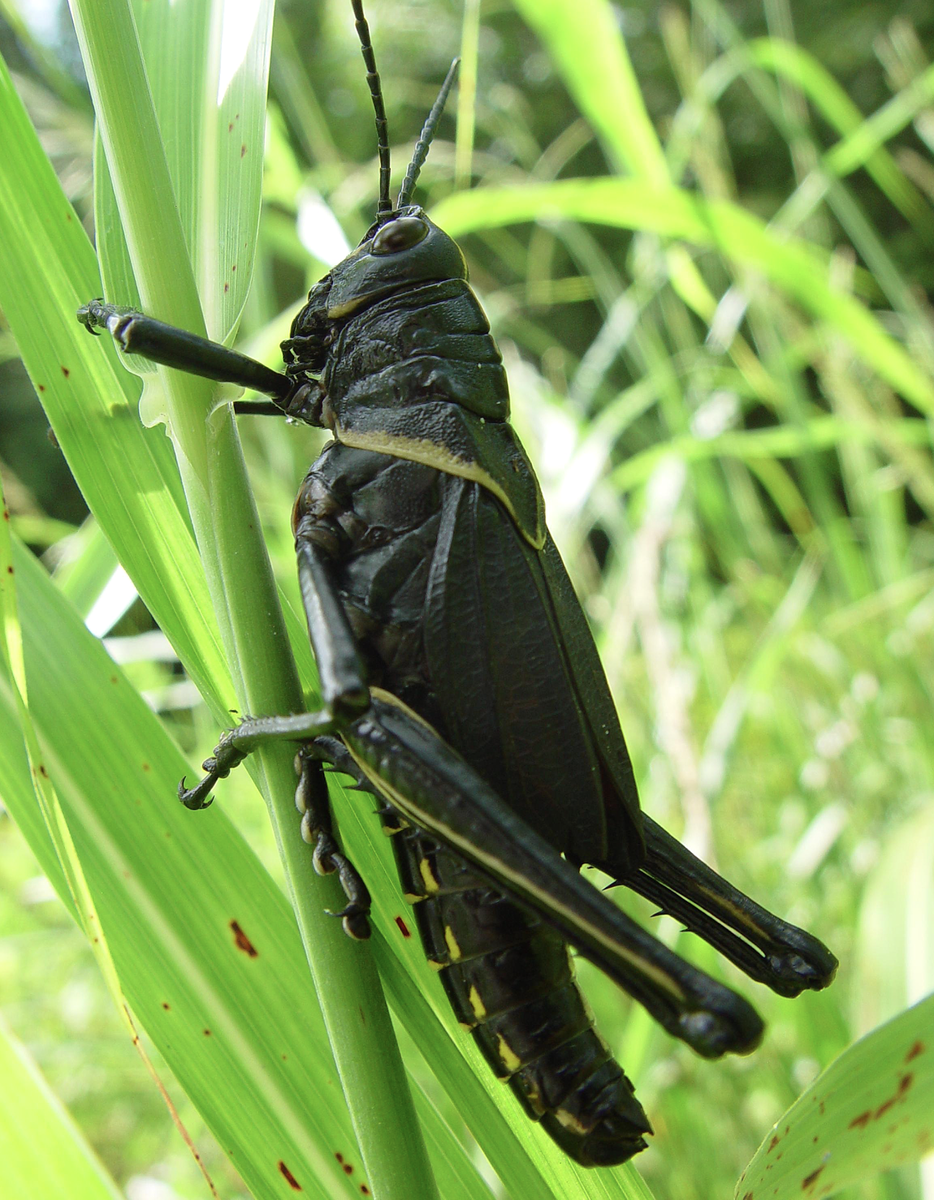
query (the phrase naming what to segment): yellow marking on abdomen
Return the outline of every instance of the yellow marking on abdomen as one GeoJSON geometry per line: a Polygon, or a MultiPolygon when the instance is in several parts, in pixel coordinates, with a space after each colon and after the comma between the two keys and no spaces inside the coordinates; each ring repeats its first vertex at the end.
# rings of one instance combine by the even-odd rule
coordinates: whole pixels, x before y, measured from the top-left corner
{"type": "Polygon", "coordinates": [[[509,1046],[501,1034],[497,1034],[497,1051],[504,1068],[509,1075],[515,1074],[523,1065],[520,1059],[509,1046]]]}
{"type": "Polygon", "coordinates": [[[440,883],[433,871],[430,861],[423,856],[419,861],[419,872],[425,887],[426,891],[429,895],[436,894],[440,891],[440,883]]]}
{"type": "Polygon", "coordinates": [[[473,1011],[478,1020],[482,1020],[487,1015],[487,1011],[480,995],[475,986],[471,985],[468,995],[468,1000],[473,1011]]]}
{"type": "Polygon", "coordinates": [[[461,951],[451,926],[445,926],[444,933],[445,940],[452,961],[458,961],[461,957],[461,951]]]}

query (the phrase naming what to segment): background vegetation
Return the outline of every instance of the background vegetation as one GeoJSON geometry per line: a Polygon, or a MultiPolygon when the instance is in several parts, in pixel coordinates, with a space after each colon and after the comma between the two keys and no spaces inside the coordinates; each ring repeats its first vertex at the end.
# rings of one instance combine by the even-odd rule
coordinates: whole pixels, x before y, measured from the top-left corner
{"type": "MultiPolygon", "coordinates": [[[[579,970],[586,990],[655,1124],[657,1138],[637,1164],[655,1195],[680,1200],[727,1195],[764,1134],[799,1092],[851,1040],[930,991],[934,974],[934,802],[930,683],[934,661],[934,475],[929,432],[934,403],[934,331],[929,304],[934,238],[934,18],[924,3],[795,5],[786,0],[615,8],[660,152],[622,99],[588,92],[588,65],[549,34],[541,5],[485,0],[480,9],[473,151],[465,112],[444,124],[423,176],[423,196],[461,244],[509,368],[517,424],[541,474],[551,526],[592,618],[649,812],[768,906],[819,933],[842,960],[832,991],[790,1003],[743,983],[769,1023],[767,1043],[752,1058],[707,1065],[672,1043],[585,963],[579,970]],[[589,220],[573,190],[541,194],[534,214],[498,188],[616,175],[635,183],[589,220]],[[670,236],[679,218],[656,203],[663,182],[706,200],[709,226],[670,236]],[[771,240],[758,243],[726,201],[768,224],[771,240]],[[850,299],[870,308],[887,340],[860,324],[850,299]]],[[[0,815],[0,1009],[132,1200],[202,1194],[202,1182],[118,1021],[93,959],[8,818],[0,815]]],[[[242,341],[270,358],[303,294],[339,249],[337,226],[352,244],[369,223],[376,183],[369,102],[345,2],[282,5],[273,48],[265,195],[254,281],[240,328],[242,341]]],[[[84,544],[69,538],[83,511],[7,333],[2,335],[0,454],[15,529],[62,574],[84,544]]],[[[69,196],[89,226],[92,119],[64,14],[50,8],[41,29],[7,8],[1,47],[69,196]]],[[[370,10],[398,167],[463,36],[460,4],[371,1],[370,10]]],[[[213,745],[216,718],[197,706],[181,672],[138,601],[111,627],[120,605],[95,620],[194,763],[213,745]]],[[[312,433],[245,419],[240,428],[278,583],[294,595],[288,508],[317,443],[312,433]]],[[[223,805],[277,876],[276,848],[248,777],[226,784],[223,805]]],[[[934,1196],[930,1164],[866,1181],[847,1195],[902,1200],[934,1196]]],[[[183,1119],[228,1196],[242,1189],[177,1087],[183,1119]]],[[[460,1129],[456,1114],[410,1046],[412,1067],[444,1116],[460,1129]]],[[[700,946],[690,956],[731,978],[700,946]]]]}

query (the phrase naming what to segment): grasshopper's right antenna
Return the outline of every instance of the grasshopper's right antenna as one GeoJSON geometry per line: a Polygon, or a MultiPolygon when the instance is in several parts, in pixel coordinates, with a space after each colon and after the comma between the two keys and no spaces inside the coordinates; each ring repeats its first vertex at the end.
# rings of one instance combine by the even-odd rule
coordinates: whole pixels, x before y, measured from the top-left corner
{"type": "Polygon", "coordinates": [[[379,168],[379,197],[377,207],[377,221],[381,222],[383,218],[393,210],[392,202],[390,198],[390,152],[388,137],[387,121],[379,74],[377,69],[367,21],[364,14],[362,0],[352,0],[356,28],[367,72],[367,80],[376,116],[379,168]]]}
{"type": "Polygon", "coordinates": [[[425,161],[437,126],[440,120],[447,97],[454,83],[460,62],[460,58],[455,58],[452,63],[436,100],[425,123],[415,149],[412,160],[408,167],[397,201],[397,208],[401,209],[409,203],[422,166],[425,161]]]}

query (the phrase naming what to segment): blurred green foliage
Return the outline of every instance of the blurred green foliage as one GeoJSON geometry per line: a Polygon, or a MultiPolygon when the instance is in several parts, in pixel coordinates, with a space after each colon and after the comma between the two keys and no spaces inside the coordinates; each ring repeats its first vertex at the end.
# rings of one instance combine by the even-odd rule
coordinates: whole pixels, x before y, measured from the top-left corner
{"type": "MultiPolygon", "coordinates": [[[[656,1195],[681,1200],[726,1195],[770,1125],[847,1042],[934,987],[934,741],[930,734],[934,641],[934,477],[928,417],[890,389],[832,323],[807,314],[778,287],[711,248],[674,247],[655,234],[555,219],[472,232],[461,243],[510,370],[516,422],[541,474],[551,525],[592,619],[634,759],[646,810],[715,861],[735,883],[793,921],[817,931],[842,960],[832,991],[789,1003],[732,977],[768,1019],[769,1037],[753,1058],[707,1065],[673,1044],[585,963],[579,971],[606,1038],[619,1052],[655,1125],[657,1138],[637,1163],[656,1195]]],[[[862,298],[929,381],[934,374],[931,306],[934,180],[934,12],[921,0],[800,5],[786,0],[696,1],[692,5],[634,3],[614,9],[673,182],[710,200],[729,200],[821,253],[834,286],[862,298]],[[839,145],[857,146],[880,112],[883,130],[851,169],[839,145]],[[794,68],[775,68],[789,43],[801,49],[794,68]]],[[[180,1195],[200,1195],[198,1177],[124,1035],[79,935],[36,878],[36,867],[7,819],[0,815],[0,1005],[119,1181],[146,1174],[168,1180],[180,1195]]],[[[274,40],[265,204],[254,284],[240,330],[247,348],[270,358],[304,292],[324,268],[322,199],[352,243],[370,222],[376,181],[371,113],[347,4],[283,3],[274,40]]],[[[578,109],[548,47],[506,0],[480,6],[474,145],[459,144],[475,188],[607,175],[618,167],[578,109]]],[[[89,222],[91,116],[64,25],[31,34],[7,5],[0,43],[78,212],[89,222]]],[[[398,171],[462,36],[462,8],[441,0],[371,0],[371,17],[398,171]]],[[[0,458],[22,488],[9,496],[29,542],[44,550],[61,532],[42,519],[80,520],[66,477],[43,445],[44,426],[7,338],[0,364],[0,458]]],[[[240,423],[275,568],[284,588],[294,591],[288,512],[292,494],[315,450],[315,435],[246,419],[240,423]]],[[[132,667],[194,757],[209,749],[215,732],[202,712],[188,708],[173,663],[146,660],[132,667]]],[[[455,122],[447,117],[421,180],[427,206],[453,190],[455,122]]],[[[276,872],[275,853],[247,780],[230,780],[223,800],[276,872]]],[[[865,1200],[932,1200],[930,1163],[923,1193],[917,1169],[879,1177],[846,1194],[865,1200]]],[[[702,946],[689,946],[697,964],[731,976],[702,946]]],[[[117,632],[146,630],[148,615],[136,608],[117,632]]],[[[222,1155],[207,1149],[211,1170],[223,1177],[222,1155]]],[[[203,1148],[196,1113],[182,1115],[203,1148]]]]}

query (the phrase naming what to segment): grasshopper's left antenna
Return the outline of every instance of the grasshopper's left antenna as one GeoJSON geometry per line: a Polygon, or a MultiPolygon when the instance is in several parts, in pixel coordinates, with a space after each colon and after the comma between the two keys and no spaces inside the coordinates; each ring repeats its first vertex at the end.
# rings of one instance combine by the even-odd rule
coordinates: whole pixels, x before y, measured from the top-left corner
{"type": "Polygon", "coordinates": [[[363,9],[362,0],[352,0],[356,28],[367,73],[367,80],[375,112],[379,163],[379,197],[377,207],[377,222],[393,210],[389,192],[390,186],[390,153],[386,113],[382,94],[380,78],[377,68],[368,25],[363,9]]]}
{"type": "Polygon", "coordinates": [[[454,83],[460,62],[460,58],[454,58],[438,96],[429,114],[415,148],[412,160],[408,167],[398,198],[396,207],[400,209],[409,203],[411,195],[414,190],[420,171],[427,157],[431,142],[443,111],[446,100],[454,83]]]}

